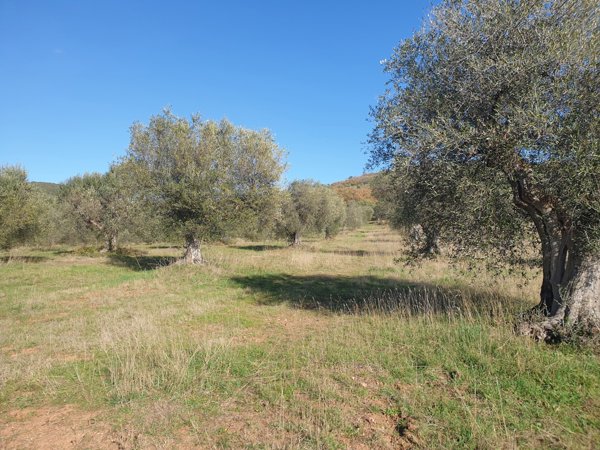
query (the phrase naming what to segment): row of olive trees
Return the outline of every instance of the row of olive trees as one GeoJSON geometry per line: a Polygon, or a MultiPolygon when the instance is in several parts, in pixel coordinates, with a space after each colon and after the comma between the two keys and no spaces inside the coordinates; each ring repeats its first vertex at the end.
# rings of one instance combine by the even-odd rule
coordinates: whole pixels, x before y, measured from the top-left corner
{"type": "Polygon", "coordinates": [[[280,214],[276,224],[278,235],[287,238],[292,245],[299,245],[304,234],[314,234],[323,235],[327,238],[331,238],[338,234],[342,229],[354,229],[364,225],[370,221],[373,215],[373,208],[355,201],[347,202],[328,186],[310,180],[294,181],[282,194],[280,214]]]}
{"type": "Polygon", "coordinates": [[[193,116],[189,121],[166,111],[161,115],[152,117],[148,125],[134,124],[131,130],[131,144],[121,166],[137,183],[138,200],[147,210],[156,211],[166,227],[175,231],[184,238],[186,250],[183,260],[188,263],[202,263],[201,243],[226,237],[268,235],[273,231],[286,238],[294,245],[299,244],[301,235],[309,233],[323,233],[327,238],[334,237],[347,223],[347,212],[352,209],[329,187],[310,181],[296,181],[283,191],[277,185],[285,168],[284,153],[267,130],[259,132],[236,127],[227,121],[202,121],[199,116],[193,116]]]}
{"type": "Polygon", "coordinates": [[[6,248],[36,239],[55,242],[94,237],[105,242],[105,251],[115,251],[121,237],[147,241],[180,238],[185,242],[184,262],[203,263],[201,243],[236,236],[251,237],[277,235],[289,239],[291,245],[297,245],[304,234],[320,234],[330,239],[344,228],[356,228],[369,220],[372,214],[361,205],[352,203],[347,204],[330,187],[311,181],[296,181],[283,191],[278,184],[285,167],[284,153],[267,130],[258,132],[237,127],[226,121],[203,121],[196,115],[189,120],[178,117],[168,111],[152,117],[147,125],[136,123],[131,127],[131,139],[127,154],[104,174],[95,173],[73,177],[61,186],[58,196],[52,197],[38,190],[28,182],[24,169],[6,167],[0,170],[0,224],[2,231],[0,246],[6,248]]]}
{"type": "Polygon", "coordinates": [[[17,166],[0,167],[0,249],[8,249],[20,244],[49,245],[63,243],[77,244],[94,242],[99,239],[105,241],[106,250],[116,250],[118,236],[125,234],[130,240],[133,236],[141,240],[157,233],[158,223],[150,211],[144,211],[135,200],[135,192],[131,188],[131,179],[124,176],[120,166],[115,166],[106,174],[93,173],[74,177],[58,187],[58,193],[51,193],[34,183],[28,182],[26,170],[17,166]],[[144,233],[132,233],[134,224],[143,224],[144,233]]]}

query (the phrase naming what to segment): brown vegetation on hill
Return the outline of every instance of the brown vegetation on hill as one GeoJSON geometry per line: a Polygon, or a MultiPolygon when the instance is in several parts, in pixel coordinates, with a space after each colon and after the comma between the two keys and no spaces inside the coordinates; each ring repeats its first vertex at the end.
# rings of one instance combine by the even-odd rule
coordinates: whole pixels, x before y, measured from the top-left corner
{"type": "Polygon", "coordinates": [[[372,192],[371,183],[374,178],[377,174],[375,173],[369,173],[359,176],[351,177],[343,181],[333,183],[331,186],[346,202],[355,201],[374,205],[377,201],[372,192]]]}

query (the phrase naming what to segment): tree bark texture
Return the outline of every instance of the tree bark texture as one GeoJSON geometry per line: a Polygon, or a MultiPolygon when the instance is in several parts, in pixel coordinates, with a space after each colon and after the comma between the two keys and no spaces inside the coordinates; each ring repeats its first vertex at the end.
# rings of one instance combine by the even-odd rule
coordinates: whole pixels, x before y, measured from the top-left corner
{"type": "Polygon", "coordinates": [[[112,252],[116,250],[117,248],[117,235],[112,235],[107,238],[106,243],[106,249],[108,252],[112,252]]]}
{"type": "Polygon", "coordinates": [[[185,251],[184,256],[182,262],[186,264],[202,264],[205,262],[202,256],[199,239],[197,239],[195,235],[186,235],[185,251]]]}
{"type": "Polygon", "coordinates": [[[527,213],[535,225],[541,242],[543,279],[540,294],[540,301],[537,308],[546,319],[540,323],[533,323],[521,328],[522,332],[546,340],[550,339],[566,330],[577,330],[592,334],[600,333],[600,255],[582,253],[577,245],[576,227],[558,213],[556,207],[549,202],[542,201],[527,189],[527,184],[521,180],[513,186],[515,204],[527,213]]]}
{"type": "Polygon", "coordinates": [[[300,235],[298,232],[293,232],[290,237],[290,241],[292,246],[298,246],[301,244],[301,240],[300,235]]]}

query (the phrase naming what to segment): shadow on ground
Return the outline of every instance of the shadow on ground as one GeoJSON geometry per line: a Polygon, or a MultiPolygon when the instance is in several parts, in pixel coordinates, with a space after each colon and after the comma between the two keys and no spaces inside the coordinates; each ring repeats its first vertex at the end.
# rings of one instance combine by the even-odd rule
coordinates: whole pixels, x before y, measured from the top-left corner
{"type": "Polygon", "coordinates": [[[182,248],[182,245],[172,244],[152,244],[154,245],[149,245],[148,248],[155,249],[178,249],[182,248]]]}
{"type": "Polygon", "coordinates": [[[45,256],[0,256],[0,263],[38,263],[46,261],[50,259],[49,257],[45,256]]]}
{"type": "Polygon", "coordinates": [[[410,314],[442,313],[447,314],[474,314],[494,317],[503,312],[517,310],[524,305],[516,299],[486,292],[480,292],[468,287],[448,288],[422,283],[414,283],[393,279],[387,279],[370,276],[359,276],[355,277],[318,275],[300,276],[285,274],[259,274],[231,278],[235,283],[262,295],[258,301],[262,304],[288,303],[294,307],[306,309],[322,309],[335,312],[357,313],[370,312],[403,312],[410,314]]]}
{"type": "Polygon", "coordinates": [[[262,251],[275,250],[287,248],[286,246],[278,245],[244,245],[240,246],[234,246],[234,248],[243,250],[254,251],[262,251]]]}
{"type": "Polygon", "coordinates": [[[309,247],[305,247],[304,249],[311,252],[316,253],[320,253],[333,254],[347,256],[356,256],[360,257],[369,256],[384,256],[395,255],[399,252],[395,251],[367,250],[357,249],[347,249],[343,248],[333,249],[326,249],[309,247]]]}
{"type": "Polygon", "coordinates": [[[132,270],[141,271],[154,270],[158,268],[170,265],[178,259],[174,257],[160,256],[137,256],[117,254],[110,254],[109,259],[110,263],[119,266],[126,267],[132,270]]]}

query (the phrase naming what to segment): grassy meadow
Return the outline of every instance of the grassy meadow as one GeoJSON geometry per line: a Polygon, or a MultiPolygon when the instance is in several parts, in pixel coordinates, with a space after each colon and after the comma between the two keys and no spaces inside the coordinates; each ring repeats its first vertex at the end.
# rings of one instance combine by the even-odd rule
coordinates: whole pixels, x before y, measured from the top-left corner
{"type": "Polygon", "coordinates": [[[594,448],[600,441],[600,359],[594,350],[541,344],[512,333],[516,313],[536,302],[539,279],[534,272],[493,277],[483,266],[470,271],[438,259],[413,267],[394,261],[403,256],[402,237],[384,226],[373,224],[328,240],[306,240],[302,248],[290,248],[282,242],[234,242],[228,245],[210,245],[204,251],[210,264],[200,267],[169,265],[183,250],[168,244],[135,246],[111,257],[86,248],[17,249],[0,255],[0,448],[166,448],[325,448],[330,449],[453,448],[495,449],[500,448],[594,448]]]}

